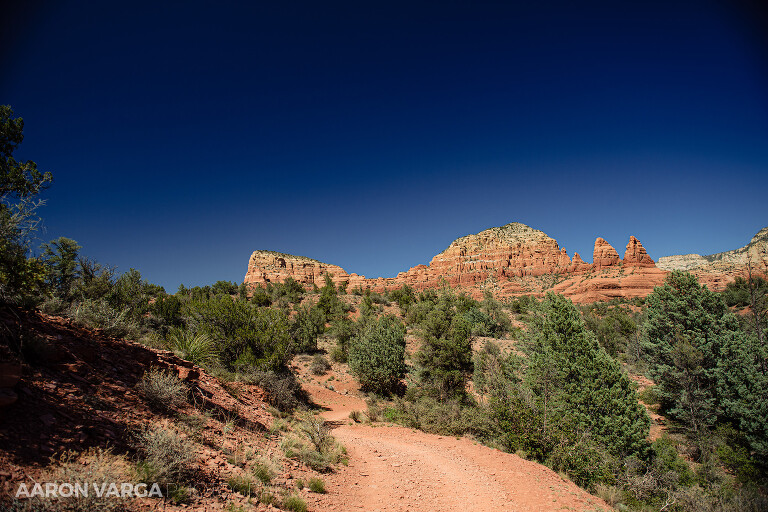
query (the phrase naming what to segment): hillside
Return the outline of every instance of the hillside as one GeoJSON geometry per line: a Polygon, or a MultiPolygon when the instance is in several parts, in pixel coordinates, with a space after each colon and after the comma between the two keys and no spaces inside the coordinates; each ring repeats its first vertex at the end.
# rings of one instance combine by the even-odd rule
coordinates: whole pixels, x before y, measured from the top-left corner
{"type": "Polygon", "coordinates": [[[658,267],[664,270],[682,270],[692,272],[702,284],[707,284],[711,289],[720,290],[724,289],[726,285],[737,277],[748,277],[748,264],[752,265],[752,272],[757,275],[768,275],[768,227],[764,227],[746,245],[737,249],[709,255],[690,254],[661,257],[658,263],[658,267]]]}
{"type": "MultiPolygon", "coordinates": [[[[311,511],[396,510],[425,511],[434,510],[539,510],[564,507],[570,510],[606,509],[604,503],[545,466],[462,439],[433,435],[392,425],[354,423],[348,419],[350,412],[366,410],[364,396],[344,365],[335,363],[331,372],[320,378],[309,373],[308,356],[298,356],[291,366],[337,438],[345,444],[349,462],[322,473],[282,454],[287,439],[293,439],[302,428],[267,405],[265,391],[256,385],[222,381],[170,352],[103,335],[100,331],[80,328],[67,319],[10,309],[1,316],[6,332],[23,332],[33,347],[25,352],[30,359],[23,364],[19,382],[11,384],[8,378],[1,385],[13,399],[4,404],[0,418],[0,489],[9,494],[23,483],[31,490],[36,481],[49,481],[52,473],[72,479],[136,477],[128,468],[145,456],[138,440],[144,431],[172,433],[191,448],[185,492],[180,495],[163,486],[164,499],[147,497],[118,501],[129,510],[251,510],[293,510],[284,496],[301,496],[311,511]],[[140,385],[147,375],[159,370],[179,379],[190,392],[183,402],[164,410],[149,402],[140,385]],[[252,487],[232,487],[248,479],[266,461],[271,473],[267,486],[251,480],[252,487]],[[325,491],[318,494],[305,486],[312,478],[324,481],[325,491]],[[459,485],[461,496],[452,492],[459,485]]],[[[87,510],[114,510],[115,499],[88,506],[87,510]]],[[[162,452],[164,458],[173,459],[173,449],[162,452]]],[[[3,365],[3,376],[12,374],[3,365]]]]}

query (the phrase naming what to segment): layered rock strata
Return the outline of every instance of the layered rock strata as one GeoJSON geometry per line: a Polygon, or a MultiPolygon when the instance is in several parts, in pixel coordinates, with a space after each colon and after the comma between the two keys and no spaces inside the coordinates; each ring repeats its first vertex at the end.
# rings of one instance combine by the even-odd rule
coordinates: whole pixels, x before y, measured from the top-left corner
{"type": "Polygon", "coordinates": [[[630,237],[623,261],[614,248],[602,238],[596,238],[593,255],[594,263],[586,263],[576,252],[572,260],[556,241],[541,231],[519,223],[513,223],[457,239],[432,259],[429,265],[418,265],[392,278],[369,279],[355,274],[350,274],[340,267],[323,263],[312,259],[268,251],[255,251],[251,256],[244,282],[253,285],[280,282],[290,277],[305,285],[322,285],[326,273],[330,273],[335,284],[346,282],[350,289],[358,286],[379,291],[409,285],[418,291],[447,285],[464,290],[475,296],[481,296],[484,290],[491,290],[498,296],[529,294],[540,295],[549,290],[560,292],[579,302],[589,302],[620,297],[643,297],[664,280],[665,272],[658,269],[640,242],[634,236],[630,237]]]}

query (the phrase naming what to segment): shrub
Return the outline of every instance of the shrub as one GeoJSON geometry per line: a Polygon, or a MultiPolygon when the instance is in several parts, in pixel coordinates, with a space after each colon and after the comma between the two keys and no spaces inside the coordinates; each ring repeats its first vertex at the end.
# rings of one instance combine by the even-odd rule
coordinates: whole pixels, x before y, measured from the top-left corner
{"type": "MultiPolygon", "coordinates": [[[[85,452],[79,453],[72,451],[65,452],[54,460],[54,465],[45,471],[40,480],[50,482],[86,484],[92,491],[94,484],[100,488],[104,484],[110,484],[120,482],[132,482],[135,477],[130,464],[123,456],[113,454],[109,449],[91,448],[85,452]]],[[[31,510],[43,510],[53,512],[64,511],[87,512],[95,510],[110,512],[129,509],[129,503],[125,500],[104,496],[98,497],[96,492],[89,492],[86,496],[82,494],[61,500],[33,498],[31,504],[37,506],[31,510]]]]}
{"type": "Polygon", "coordinates": [[[105,299],[87,299],[73,304],[69,311],[69,315],[76,323],[90,328],[101,329],[108,336],[122,337],[130,335],[134,336],[138,331],[138,325],[130,319],[129,312],[127,309],[114,309],[105,299]]]}
{"type": "Polygon", "coordinates": [[[332,347],[330,354],[331,359],[335,362],[342,363],[348,363],[348,356],[344,349],[339,345],[332,347]]]}
{"type": "Polygon", "coordinates": [[[310,367],[310,371],[315,375],[323,375],[331,369],[331,365],[325,357],[321,354],[316,354],[313,358],[312,363],[310,367]]]}
{"type": "Polygon", "coordinates": [[[263,460],[259,460],[252,466],[252,472],[256,478],[257,478],[264,484],[269,484],[271,481],[277,474],[275,470],[271,461],[263,460]]]}
{"type": "Polygon", "coordinates": [[[317,471],[327,471],[335,464],[345,462],[346,450],[330,435],[330,431],[323,421],[308,412],[298,426],[298,432],[304,436],[288,435],[281,442],[281,448],[288,458],[297,458],[311,468],[317,471]]]}
{"type": "Polygon", "coordinates": [[[369,321],[357,338],[349,345],[349,368],[358,379],[363,389],[383,394],[389,393],[397,389],[406,371],[404,358],[405,354],[405,333],[402,324],[393,317],[389,316],[369,321]]]}
{"type": "Polygon", "coordinates": [[[422,396],[412,402],[400,399],[394,402],[393,406],[384,410],[383,415],[389,421],[401,424],[407,427],[419,429],[429,433],[459,436],[469,435],[475,438],[485,441],[492,441],[496,435],[495,426],[492,419],[485,409],[473,405],[465,404],[455,399],[442,402],[426,396],[422,396]]]}
{"type": "Polygon", "coordinates": [[[268,403],[282,412],[290,413],[303,404],[308,402],[308,397],[305,391],[301,387],[294,374],[290,372],[286,372],[278,374],[270,371],[265,372],[259,371],[253,371],[246,376],[246,381],[261,386],[267,394],[267,399],[268,403]]]}
{"type": "Polygon", "coordinates": [[[575,442],[564,437],[556,446],[549,457],[549,462],[555,471],[565,471],[576,484],[587,489],[594,489],[594,485],[599,482],[609,484],[614,482],[614,476],[611,470],[618,465],[606,450],[594,442],[587,436],[583,436],[575,442]]]}
{"type": "Polygon", "coordinates": [[[143,457],[138,466],[141,480],[148,483],[155,482],[165,485],[178,484],[187,480],[191,474],[196,457],[193,443],[173,430],[160,427],[148,427],[138,432],[135,437],[137,446],[143,457]]]}
{"type": "Polygon", "coordinates": [[[235,300],[226,295],[220,295],[208,300],[199,299],[188,302],[184,309],[188,317],[188,327],[195,332],[208,334],[220,342],[220,358],[222,363],[228,370],[235,371],[250,367],[265,371],[278,371],[285,367],[292,353],[292,341],[290,336],[288,315],[284,311],[273,308],[257,308],[246,302],[235,300]]]}
{"type": "Polygon", "coordinates": [[[232,490],[241,494],[244,496],[257,496],[260,489],[261,485],[252,478],[246,475],[237,475],[227,479],[227,484],[232,490]]]}
{"type": "Polygon", "coordinates": [[[303,305],[296,308],[296,313],[294,321],[291,327],[291,331],[294,342],[294,351],[298,353],[305,352],[313,352],[317,350],[317,338],[325,331],[325,314],[316,306],[303,305]]]}
{"type": "Polygon", "coordinates": [[[327,493],[324,481],[319,478],[315,477],[309,479],[308,484],[309,489],[316,493],[323,494],[327,493]]]}
{"type": "Polygon", "coordinates": [[[179,329],[173,329],[168,337],[168,342],[170,347],[179,357],[192,362],[200,366],[209,366],[215,363],[217,359],[217,352],[215,342],[212,337],[205,333],[199,333],[193,334],[192,332],[179,329]]]}
{"type": "Polygon", "coordinates": [[[167,371],[156,369],[151,369],[143,375],[141,380],[137,385],[138,390],[147,400],[151,406],[163,411],[170,412],[186,403],[186,399],[187,389],[184,383],[175,375],[167,371]]]}
{"type": "Polygon", "coordinates": [[[471,323],[462,316],[455,316],[447,328],[447,319],[437,309],[428,315],[425,325],[425,332],[423,344],[416,356],[416,360],[420,366],[419,379],[425,387],[433,389],[441,401],[464,394],[467,381],[473,370],[471,337],[471,323]]]}
{"type": "Polygon", "coordinates": [[[305,501],[297,495],[291,494],[284,499],[282,503],[282,508],[289,511],[294,512],[307,512],[307,506],[305,501]]]}

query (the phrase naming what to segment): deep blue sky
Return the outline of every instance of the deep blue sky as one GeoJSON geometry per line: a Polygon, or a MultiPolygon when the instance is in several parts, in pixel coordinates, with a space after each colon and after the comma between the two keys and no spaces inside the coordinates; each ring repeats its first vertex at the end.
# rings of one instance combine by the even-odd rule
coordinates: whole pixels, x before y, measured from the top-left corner
{"type": "Polygon", "coordinates": [[[0,104],[10,104],[25,121],[25,141],[15,156],[33,160],[55,176],[44,207],[45,241],[63,235],[78,240],[86,254],[123,271],[135,266],[148,279],[174,292],[179,283],[196,286],[222,279],[241,281],[251,250],[268,249],[313,257],[370,277],[389,276],[430,259],[457,237],[517,220],[542,230],[590,262],[595,237],[605,237],[622,254],[630,233],[641,239],[652,257],[689,252],[707,254],[739,247],[768,222],[768,27],[760,2],[670,1],[531,2],[176,2],[28,2],[0,13],[0,104]]]}

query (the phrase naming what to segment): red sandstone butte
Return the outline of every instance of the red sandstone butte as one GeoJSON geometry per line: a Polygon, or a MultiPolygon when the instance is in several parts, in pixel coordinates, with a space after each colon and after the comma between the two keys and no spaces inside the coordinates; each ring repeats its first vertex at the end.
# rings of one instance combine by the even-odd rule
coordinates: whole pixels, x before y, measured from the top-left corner
{"type": "Polygon", "coordinates": [[[601,238],[597,238],[593,255],[594,264],[585,263],[577,253],[571,259],[564,248],[543,232],[520,223],[512,223],[459,238],[432,259],[429,265],[417,265],[393,278],[370,279],[346,272],[343,268],[308,258],[267,251],[255,251],[251,256],[244,282],[251,285],[281,282],[289,277],[307,286],[322,285],[326,273],[331,273],[334,284],[347,283],[349,290],[357,286],[378,291],[393,289],[407,285],[418,291],[449,285],[478,298],[487,290],[500,297],[528,294],[539,296],[550,290],[562,293],[578,302],[589,302],[620,297],[628,298],[643,297],[652,291],[653,287],[662,283],[666,272],[658,269],[641,244],[634,236],[630,237],[623,262],[613,247],[601,238]]]}
{"type": "Polygon", "coordinates": [[[630,236],[630,239],[627,245],[623,260],[624,267],[655,267],[655,263],[650,257],[641,243],[634,236],[630,236]]]}
{"type": "Polygon", "coordinates": [[[603,268],[616,266],[619,264],[620,260],[618,253],[611,245],[602,238],[598,237],[595,242],[593,254],[593,267],[595,270],[599,270],[603,268]]]}

